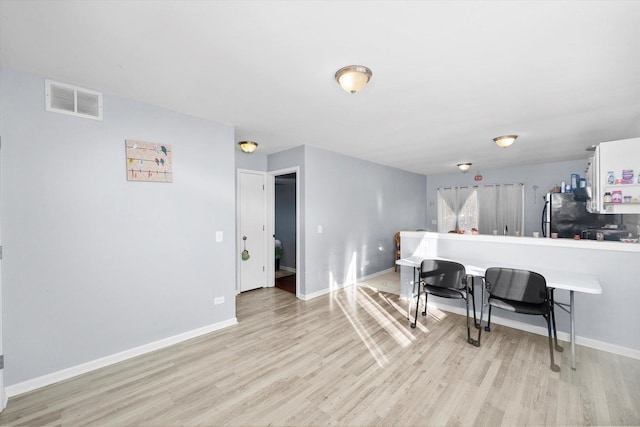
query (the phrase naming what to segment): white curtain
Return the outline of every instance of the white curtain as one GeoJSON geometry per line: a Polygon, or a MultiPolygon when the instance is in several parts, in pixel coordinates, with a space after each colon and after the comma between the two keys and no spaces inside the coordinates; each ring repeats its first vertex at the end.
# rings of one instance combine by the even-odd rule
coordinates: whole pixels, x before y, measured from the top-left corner
{"type": "Polygon", "coordinates": [[[492,234],[493,230],[498,230],[497,213],[498,212],[497,205],[497,187],[493,185],[489,186],[482,186],[478,187],[478,230],[480,234],[492,234]]]}
{"type": "Polygon", "coordinates": [[[521,183],[514,185],[500,185],[498,189],[498,202],[497,206],[499,214],[497,223],[498,229],[498,233],[503,233],[509,235],[515,235],[517,232],[522,234],[523,218],[524,186],[521,183]]]}
{"type": "MultiPolygon", "coordinates": [[[[504,184],[502,185],[490,185],[475,187],[463,187],[438,189],[439,194],[448,207],[455,218],[455,230],[461,229],[460,218],[461,213],[465,212],[467,217],[472,218],[473,214],[467,211],[474,206],[465,206],[475,192],[475,202],[476,216],[472,219],[477,220],[479,234],[491,234],[495,230],[497,234],[515,235],[517,231],[522,235],[523,231],[524,203],[524,184],[504,184]]],[[[439,217],[439,221],[443,226],[453,224],[453,218],[446,217],[443,213],[443,218],[439,217]]],[[[441,228],[440,231],[449,231],[441,228]]],[[[468,223],[463,226],[468,228],[468,223]]]]}
{"type": "Polygon", "coordinates": [[[446,188],[438,189],[438,192],[444,202],[452,212],[455,218],[455,224],[454,229],[459,230],[459,215],[463,207],[469,198],[469,197],[475,190],[475,188],[461,187],[455,187],[453,188],[446,188]]]}

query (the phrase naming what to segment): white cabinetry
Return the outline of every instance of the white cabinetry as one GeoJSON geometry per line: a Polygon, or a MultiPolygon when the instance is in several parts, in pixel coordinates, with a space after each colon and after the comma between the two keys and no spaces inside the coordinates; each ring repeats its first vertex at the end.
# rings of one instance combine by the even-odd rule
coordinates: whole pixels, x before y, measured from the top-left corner
{"type": "Polygon", "coordinates": [[[591,196],[588,206],[591,212],[618,214],[640,214],[640,183],[637,178],[640,173],[640,138],[633,138],[624,140],[604,142],[599,144],[592,158],[590,158],[587,174],[591,196]],[[623,174],[624,170],[633,170],[633,176],[630,180],[625,176],[623,181],[623,174]]]}
{"type": "Polygon", "coordinates": [[[586,172],[587,188],[587,192],[590,198],[586,201],[586,207],[588,212],[599,213],[601,208],[602,196],[600,192],[601,189],[599,169],[599,147],[596,147],[594,154],[589,160],[586,172]]]}

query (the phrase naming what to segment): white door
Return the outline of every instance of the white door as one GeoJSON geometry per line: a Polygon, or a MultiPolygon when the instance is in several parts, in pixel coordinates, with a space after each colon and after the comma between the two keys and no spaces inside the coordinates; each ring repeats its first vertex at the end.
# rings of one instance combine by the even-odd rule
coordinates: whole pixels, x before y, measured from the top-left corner
{"type": "Polygon", "coordinates": [[[265,186],[266,174],[262,172],[250,171],[239,171],[238,181],[239,185],[238,203],[239,231],[237,243],[239,264],[239,291],[242,292],[267,286],[266,275],[266,198],[265,186]],[[247,251],[245,256],[242,255],[245,250],[247,251]]]}

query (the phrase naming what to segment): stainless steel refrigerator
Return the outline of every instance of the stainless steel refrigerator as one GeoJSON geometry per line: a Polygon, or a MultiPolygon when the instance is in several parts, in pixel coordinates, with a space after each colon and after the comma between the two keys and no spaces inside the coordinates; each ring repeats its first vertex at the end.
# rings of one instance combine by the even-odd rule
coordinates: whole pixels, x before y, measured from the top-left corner
{"type": "Polygon", "coordinates": [[[542,232],[544,237],[550,237],[552,233],[558,233],[558,238],[573,238],[577,235],[583,238],[593,238],[587,231],[600,229],[609,230],[620,230],[624,228],[622,215],[616,214],[593,214],[588,212],[586,208],[586,202],[575,200],[573,193],[548,193],[546,196],[545,205],[542,215],[542,232]]]}

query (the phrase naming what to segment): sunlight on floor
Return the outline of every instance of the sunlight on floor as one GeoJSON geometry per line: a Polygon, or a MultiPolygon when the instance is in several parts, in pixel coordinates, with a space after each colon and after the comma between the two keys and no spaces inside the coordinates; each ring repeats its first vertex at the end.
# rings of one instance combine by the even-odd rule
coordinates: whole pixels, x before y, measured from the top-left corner
{"type": "MultiPolygon", "coordinates": [[[[387,273],[345,288],[340,292],[332,293],[330,304],[336,304],[344,314],[359,337],[379,366],[384,368],[389,362],[384,351],[376,341],[375,337],[380,328],[400,346],[405,348],[411,345],[416,339],[415,333],[428,334],[430,331],[426,324],[432,322],[439,323],[446,319],[447,313],[439,309],[430,301],[428,305],[428,320],[421,315],[424,308],[423,300],[419,305],[416,329],[411,329],[410,325],[415,315],[415,298],[411,311],[411,318],[407,320],[407,305],[399,298],[400,288],[400,276],[396,273],[387,273]],[[360,310],[364,311],[365,317],[360,310]]],[[[354,279],[352,266],[356,264],[353,256],[351,266],[348,270],[347,279],[354,279]]]]}
{"type": "Polygon", "coordinates": [[[403,347],[407,347],[415,338],[390,314],[363,289],[359,287],[355,287],[358,293],[358,302],[381,326],[385,328],[398,343],[403,347]]]}
{"type": "Polygon", "coordinates": [[[339,299],[341,293],[335,293],[332,297],[336,302],[358,335],[380,367],[383,367],[388,364],[388,360],[382,351],[368,332],[365,325],[355,316],[352,316],[347,308],[339,299]]]}
{"type": "MultiPolygon", "coordinates": [[[[389,294],[400,295],[400,275],[394,272],[390,272],[359,283],[357,287],[365,288],[377,292],[378,297],[394,307],[398,312],[406,314],[406,306],[401,305],[403,300],[391,298],[389,294]]],[[[430,319],[436,322],[441,322],[447,317],[447,313],[439,309],[435,303],[429,301],[428,308],[428,315],[430,319]]],[[[429,332],[427,327],[420,323],[420,319],[424,317],[419,314],[424,310],[424,299],[422,299],[419,308],[419,313],[416,326],[424,332],[429,332]]],[[[411,315],[409,321],[412,322],[415,315],[415,296],[411,303],[405,302],[411,306],[411,315]]]]}

